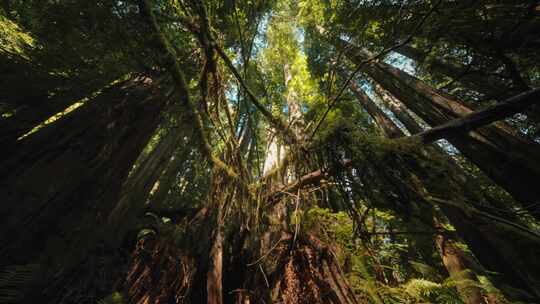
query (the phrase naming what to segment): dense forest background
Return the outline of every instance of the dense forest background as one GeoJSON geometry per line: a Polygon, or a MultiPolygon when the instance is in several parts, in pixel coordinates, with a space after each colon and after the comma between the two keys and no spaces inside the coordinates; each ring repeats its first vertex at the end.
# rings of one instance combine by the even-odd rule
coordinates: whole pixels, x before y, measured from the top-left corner
{"type": "Polygon", "coordinates": [[[540,303],[540,3],[536,1],[490,0],[127,0],[5,0],[0,2],[0,303],[160,303],[352,303],[463,303],[467,304],[540,303]]]}

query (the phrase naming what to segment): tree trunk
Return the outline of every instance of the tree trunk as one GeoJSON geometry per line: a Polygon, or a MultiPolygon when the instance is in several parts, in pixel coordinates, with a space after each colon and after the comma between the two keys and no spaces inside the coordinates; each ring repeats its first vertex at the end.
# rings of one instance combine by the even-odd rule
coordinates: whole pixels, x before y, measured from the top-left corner
{"type": "Polygon", "coordinates": [[[446,123],[416,134],[413,136],[418,138],[425,143],[429,143],[444,138],[452,137],[460,134],[469,132],[478,128],[503,119],[520,112],[528,108],[539,100],[540,96],[540,88],[522,93],[483,110],[470,113],[460,118],[457,118],[446,123]]]}
{"type": "Polygon", "coordinates": [[[272,282],[272,298],[273,302],[288,304],[328,303],[335,304],[359,304],[351,290],[347,285],[341,273],[337,267],[331,252],[328,247],[323,244],[314,235],[308,235],[298,236],[294,247],[293,235],[285,233],[282,237],[282,246],[277,249],[277,253],[273,256],[277,263],[276,271],[270,276],[275,278],[272,282]]]}
{"type": "Polygon", "coordinates": [[[123,282],[124,290],[127,297],[126,303],[141,304],[153,303],[153,304],[186,303],[192,287],[191,284],[197,269],[196,264],[193,258],[187,255],[170,240],[156,236],[148,236],[138,241],[136,248],[132,254],[130,264],[125,278],[123,282]]]}
{"type": "Polygon", "coordinates": [[[395,138],[399,137],[404,136],[404,133],[400,130],[398,126],[393,123],[384,113],[371,99],[365,92],[358,88],[354,82],[350,82],[349,87],[367,113],[373,118],[376,124],[387,137],[391,138],[395,138]]]}
{"type": "MultiPolygon", "coordinates": [[[[465,254],[455,241],[451,239],[445,234],[437,234],[435,237],[435,243],[439,254],[445,267],[449,274],[451,279],[455,282],[457,289],[463,300],[466,304],[482,304],[486,303],[483,298],[481,289],[477,286],[478,282],[474,273],[467,267],[465,254]]],[[[435,227],[440,229],[440,222],[435,216],[434,219],[435,227]]]]}
{"type": "Polygon", "coordinates": [[[377,83],[373,85],[375,93],[380,99],[383,103],[395,116],[406,128],[411,134],[415,134],[423,131],[423,128],[407,110],[404,105],[385,90],[377,83]]]}
{"type": "MultiPolygon", "coordinates": [[[[540,218],[539,201],[540,203],[540,188],[535,186],[535,182],[540,179],[540,145],[527,141],[513,133],[508,126],[501,122],[491,126],[487,126],[471,132],[447,138],[457,148],[491,178],[521,203],[524,208],[537,218],[540,218]]],[[[473,112],[459,101],[438,92],[424,83],[402,71],[382,62],[373,62],[364,66],[364,71],[372,78],[401,101],[411,110],[432,126],[440,125],[473,112]]],[[[347,45],[346,53],[352,61],[358,64],[371,55],[366,51],[347,45]]]]}
{"type": "Polygon", "coordinates": [[[161,235],[159,231],[154,235],[149,235],[138,241],[136,248],[132,254],[130,264],[125,278],[121,283],[128,297],[127,302],[140,304],[153,303],[205,303],[207,294],[205,286],[209,268],[209,255],[212,245],[212,231],[215,227],[209,224],[215,214],[210,208],[203,207],[193,216],[183,218],[184,225],[178,223],[174,224],[176,229],[172,235],[165,233],[161,235]]]}
{"type": "MultiPolygon", "coordinates": [[[[468,281],[458,283],[458,290],[465,303],[470,304],[484,304],[480,288],[473,284],[479,284],[475,277],[465,265],[464,256],[460,249],[451,241],[445,244],[446,237],[443,233],[436,236],[435,242],[439,250],[440,255],[444,265],[451,277],[456,280],[466,280],[468,281]]],[[[404,134],[384,113],[373,101],[368,95],[355,88],[351,88],[368,113],[373,117],[378,116],[375,120],[379,123],[387,137],[394,138],[404,136],[404,134]]],[[[425,152],[439,154],[443,152],[431,147],[425,152]]],[[[382,90],[377,90],[380,95],[384,94],[382,90]]],[[[390,96],[382,95],[388,97],[390,96]]]]}
{"type": "Polygon", "coordinates": [[[218,225],[215,234],[212,248],[210,254],[210,266],[208,271],[207,284],[207,304],[223,304],[223,245],[222,225],[218,225]]]}
{"type": "MultiPolygon", "coordinates": [[[[494,98],[500,101],[518,94],[529,89],[527,85],[510,86],[489,76],[484,74],[480,71],[476,70],[470,70],[465,67],[443,62],[437,59],[432,59],[428,61],[429,66],[429,70],[445,75],[465,85],[465,86],[490,98],[494,98]]],[[[396,49],[397,52],[420,63],[425,63],[427,54],[407,44],[396,49]]],[[[523,112],[536,123],[540,122],[540,107],[536,106],[523,112]]],[[[513,66],[513,62],[508,62],[506,65],[513,66]]],[[[522,79],[518,72],[513,72],[519,74],[515,78],[522,79]]],[[[472,107],[474,105],[468,105],[472,107]]]]}
{"type": "Polygon", "coordinates": [[[112,244],[119,244],[127,231],[133,228],[134,223],[146,204],[152,189],[163,172],[173,161],[171,157],[181,141],[183,137],[172,129],[161,140],[150,154],[142,161],[138,165],[130,175],[128,179],[123,186],[119,201],[108,216],[107,225],[108,232],[106,233],[112,244]]]}
{"type": "MultiPolygon", "coordinates": [[[[1,215],[4,226],[1,233],[6,245],[1,249],[2,265],[42,263],[51,269],[49,275],[61,270],[65,273],[75,266],[99,238],[98,228],[104,223],[117,202],[121,187],[134,163],[160,121],[161,113],[167,102],[158,92],[149,78],[146,85],[128,81],[115,86],[77,110],[22,141],[17,154],[2,163],[3,172],[0,187],[4,195],[1,215]]],[[[48,291],[54,292],[51,286],[48,291]]]]}
{"type": "Polygon", "coordinates": [[[427,53],[426,53],[407,44],[396,49],[397,52],[417,62],[429,64],[429,70],[449,77],[463,84],[467,87],[486,96],[494,97],[498,99],[504,99],[520,92],[516,90],[511,90],[503,83],[498,83],[496,82],[488,76],[482,75],[480,71],[469,70],[465,67],[447,63],[437,59],[431,59],[426,63],[427,53]]]}
{"type": "Polygon", "coordinates": [[[17,139],[29,132],[35,127],[42,123],[55,114],[64,110],[70,105],[76,101],[76,97],[69,96],[60,98],[55,98],[55,100],[43,100],[37,105],[29,106],[25,106],[21,109],[18,109],[16,113],[13,117],[3,118],[0,121],[0,145],[4,147],[0,153],[0,157],[4,158],[12,156],[16,152],[17,139]]]}

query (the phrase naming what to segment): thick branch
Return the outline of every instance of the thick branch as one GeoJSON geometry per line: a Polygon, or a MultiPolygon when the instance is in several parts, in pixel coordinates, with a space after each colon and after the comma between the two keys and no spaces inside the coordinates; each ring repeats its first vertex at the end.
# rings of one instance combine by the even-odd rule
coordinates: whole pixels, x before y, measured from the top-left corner
{"type": "Polygon", "coordinates": [[[453,120],[446,123],[425,131],[412,136],[411,137],[419,140],[424,143],[429,143],[440,139],[454,136],[460,133],[465,133],[475,129],[510,116],[523,111],[532,106],[540,100],[540,87],[517,95],[484,110],[473,112],[465,116],[453,120]]]}
{"type": "MultiPolygon", "coordinates": [[[[284,196],[290,193],[294,193],[298,190],[308,186],[317,185],[324,179],[326,179],[337,173],[339,168],[333,168],[329,169],[320,169],[309,173],[301,177],[295,181],[289,184],[274,192],[267,196],[267,200],[268,204],[272,204],[277,202],[284,196]]],[[[352,161],[350,160],[345,160],[341,162],[341,168],[347,168],[351,165],[352,161]]]]}

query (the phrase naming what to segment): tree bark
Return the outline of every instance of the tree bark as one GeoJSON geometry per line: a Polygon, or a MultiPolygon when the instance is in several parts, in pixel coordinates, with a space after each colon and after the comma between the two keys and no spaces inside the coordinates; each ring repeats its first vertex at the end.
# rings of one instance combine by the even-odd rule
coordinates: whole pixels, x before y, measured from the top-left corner
{"type": "Polygon", "coordinates": [[[157,236],[147,236],[137,242],[135,250],[133,251],[126,276],[122,283],[125,293],[127,297],[128,303],[140,304],[155,303],[153,304],[185,303],[187,299],[192,287],[191,283],[197,270],[195,261],[193,257],[188,255],[184,252],[168,239],[157,236]]]}
{"type": "Polygon", "coordinates": [[[3,161],[0,188],[4,195],[1,217],[4,226],[1,237],[6,242],[1,251],[2,265],[46,263],[54,272],[65,266],[64,271],[76,265],[78,260],[86,255],[87,249],[100,238],[96,229],[106,222],[107,217],[117,202],[121,187],[135,161],[158,125],[162,111],[167,103],[166,98],[160,95],[149,78],[146,85],[129,81],[118,84],[80,108],[22,141],[16,155],[3,161]]]}
{"type": "Polygon", "coordinates": [[[17,140],[19,138],[55,114],[64,110],[70,105],[76,101],[76,98],[64,97],[62,98],[56,98],[56,100],[43,100],[38,105],[32,106],[25,106],[21,109],[18,109],[16,113],[13,117],[4,118],[0,120],[0,145],[4,147],[0,153],[0,157],[4,158],[12,156],[16,150],[17,140]]]}
{"type": "Polygon", "coordinates": [[[107,236],[112,245],[119,244],[128,230],[133,228],[134,223],[147,203],[150,193],[156,182],[166,168],[172,162],[171,157],[181,141],[183,137],[174,130],[168,130],[168,132],[161,140],[150,154],[136,167],[122,187],[122,192],[118,202],[107,218],[107,236]]]}
{"type": "Polygon", "coordinates": [[[376,94],[387,108],[393,113],[396,117],[406,128],[411,134],[422,132],[423,128],[407,110],[404,105],[385,90],[377,83],[374,83],[374,90],[376,94]]]}
{"type": "MultiPolygon", "coordinates": [[[[223,248],[224,244],[223,239],[223,223],[218,223],[213,238],[213,242],[210,254],[209,261],[210,263],[207,276],[207,304],[223,304],[223,248]]],[[[222,212],[218,212],[218,222],[222,216],[222,212]]],[[[221,206],[220,211],[223,209],[221,206]]]]}

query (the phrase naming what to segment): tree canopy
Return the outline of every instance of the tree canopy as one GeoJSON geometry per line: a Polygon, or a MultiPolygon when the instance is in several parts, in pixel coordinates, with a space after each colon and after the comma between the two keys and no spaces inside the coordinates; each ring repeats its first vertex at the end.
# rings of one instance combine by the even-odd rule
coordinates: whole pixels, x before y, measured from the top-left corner
{"type": "Polygon", "coordinates": [[[68,1],[0,0],[0,189],[2,200],[0,211],[0,303],[376,303],[453,303],[480,304],[540,302],[540,68],[540,6],[537,1],[283,0],[202,0],[68,1]]]}

